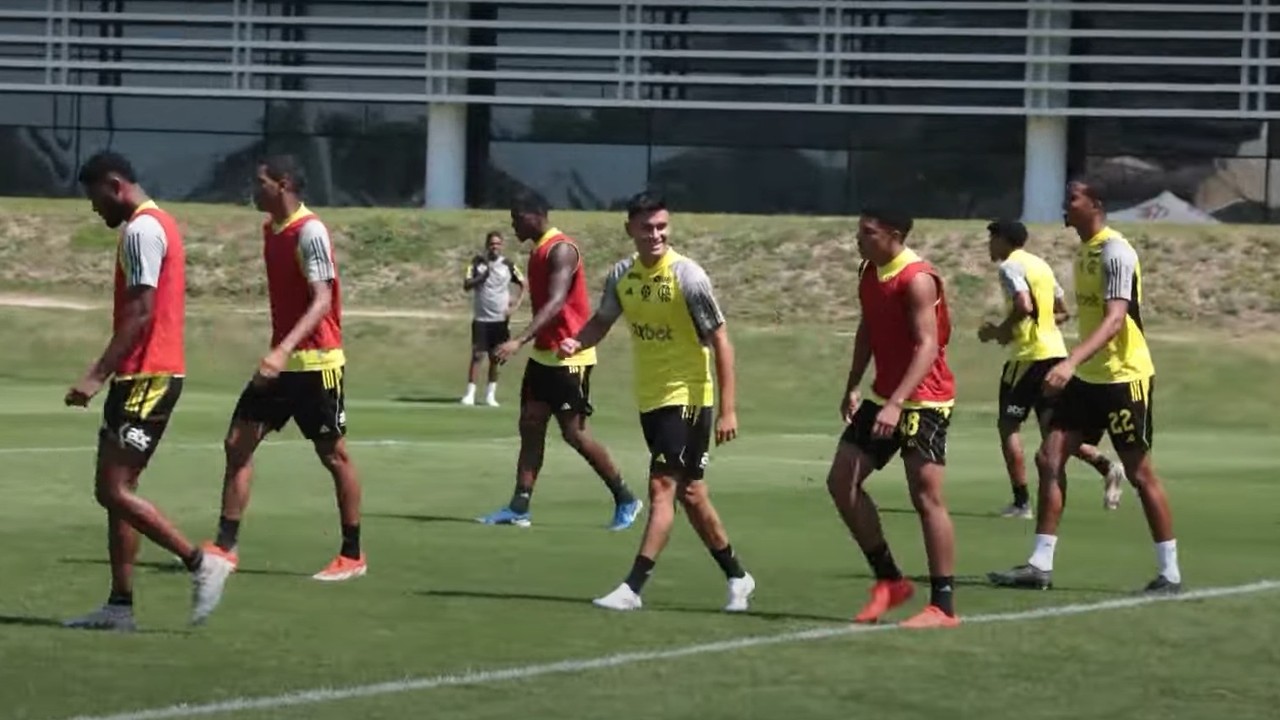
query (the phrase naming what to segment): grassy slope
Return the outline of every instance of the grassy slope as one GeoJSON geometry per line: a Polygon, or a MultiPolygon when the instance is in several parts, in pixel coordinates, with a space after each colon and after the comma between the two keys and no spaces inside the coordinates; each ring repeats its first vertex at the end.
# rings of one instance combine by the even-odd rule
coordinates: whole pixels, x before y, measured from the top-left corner
{"type": "MultiPolygon", "coordinates": [[[[680,248],[700,260],[714,277],[733,317],[768,322],[847,320],[854,310],[848,299],[858,260],[852,242],[853,218],[817,218],[681,215],[675,233],[680,248]]],[[[504,213],[489,211],[426,212],[406,210],[327,209],[322,212],[334,231],[348,299],[356,306],[389,306],[439,312],[465,312],[466,296],[458,289],[461,269],[488,229],[508,227],[504,213]]],[[[1260,226],[1179,227],[1122,225],[1139,248],[1144,268],[1147,315],[1158,323],[1174,319],[1239,327],[1277,324],[1280,313],[1280,281],[1273,269],[1280,260],[1280,228],[1260,226]]],[[[82,201],[0,199],[0,289],[79,295],[100,293],[107,288],[113,238],[82,201]]],[[[169,205],[186,228],[190,258],[189,285],[192,296],[237,302],[262,295],[257,213],[244,207],[169,205]]],[[[954,304],[962,315],[995,308],[999,301],[986,253],[984,223],[921,221],[912,242],[949,276],[954,304]]],[[[552,220],[583,243],[592,280],[597,286],[612,262],[629,251],[616,213],[555,212],[552,220]]],[[[1032,250],[1048,257],[1066,280],[1075,240],[1062,227],[1036,227],[1032,250]]]]}

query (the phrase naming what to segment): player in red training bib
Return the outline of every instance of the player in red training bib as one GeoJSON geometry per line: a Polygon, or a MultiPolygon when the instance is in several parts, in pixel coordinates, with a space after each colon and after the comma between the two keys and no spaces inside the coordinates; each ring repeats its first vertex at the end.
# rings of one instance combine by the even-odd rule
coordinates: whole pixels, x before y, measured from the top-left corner
{"type": "Polygon", "coordinates": [[[507,505],[477,520],[487,525],[531,526],[530,502],[543,461],[549,419],[556,417],[564,439],[595,471],[612,495],[615,504],[609,528],[618,532],[631,527],[641,510],[643,502],[633,496],[607,449],[590,435],[586,423],[593,410],[590,400],[590,374],[597,361],[594,347],[561,359],[557,353],[562,341],[576,336],[592,315],[581,251],[574,241],[549,223],[547,202],[535,194],[525,193],[516,198],[511,209],[512,228],[518,240],[532,242],[526,276],[534,315],[529,325],[495,350],[494,357],[504,363],[524,346],[533,343],[522,382],[519,427],[521,441],[514,492],[507,505]]]}
{"type": "Polygon", "coordinates": [[[249,501],[254,453],[268,433],[281,430],[291,419],[312,445],[321,464],[332,478],[340,518],[341,547],[329,564],[311,577],[320,581],[342,581],[364,576],[368,567],[360,543],[361,484],[346,445],[345,378],[346,361],[342,343],[341,287],[331,239],[325,225],[300,199],[305,186],[303,174],[293,157],[279,156],[268,158],[256,170],[255,204],[268,215],[263,227],[263,257],[266,271],[272,331],[270,348],[237,402],[225,442],[226,458],[221,514],[216,542],[205,547],[238,563],[238,531],[249,501]]]}
{"type": "Polygon", "coordinates": [[[862,259],[858,288],[862,314],[856,335],[852,364],[840,411],[847,425],[838,446],[826,484],[843,521],[868,560],[876,579],[869,602],[855,618],[855,622],[876,622],[885,613],[911,599],[915,587],[903,575],[890,552],[875,503],[863,487],[871,472],[884,468],[896,453],[902,456],[911,498],[921,520],[929,570],[932,597],[923,611],[902,623],[906,628],[952,627],[960,624],[953,607],[954,573],[954,529],[943,498],[947,431],[955,395],[955,380],[945,360],[950,324],[942,280],[935,269],[905,245],[913,223],[910,217],[889,211],[867,210],[861,215],[856,238],[862,259]],[[861,400],[859,389],[867,367],[874,359],[875,373],[870,399],[861,400]]]}
{"type": "Polygon", "coordinates": [[[215,609],[231,567],[223,558],[207,555],[192,543],[153,505],[136,493],[139,479],[161,441],[182,391],[185,369],[185,255],[182,234],[173,218],[149,198],[139,185],[132,165],[119,154],[104,152],[91,157],[80,170],[79,179],[96,212],[110,228],[121,228],[114,271],[113,334],[108,346],[82,379],[65,394],[65,405],[85,407],[109,380],[98,444],[95,496],[108,513],[109,549],[112,578],[109,599],[102,608],[65,623],[73,628],[134,631],[133,571],[141,533],[183,561],[194,582],[192,623],[200,623],[215,609]]]}

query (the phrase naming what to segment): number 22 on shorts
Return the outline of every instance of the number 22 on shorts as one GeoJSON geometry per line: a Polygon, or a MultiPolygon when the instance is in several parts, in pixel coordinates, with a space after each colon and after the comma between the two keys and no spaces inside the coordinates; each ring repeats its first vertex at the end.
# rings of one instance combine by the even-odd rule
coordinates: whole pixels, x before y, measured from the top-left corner
{"type": "Polygon", "coordinates": [[[1111,434],[1116,435],[1134,431],[1135,427],[1132,421],[1132,412],[1128,409],[1123,409],[1108,413],[1109,429],[1111,434]]]}

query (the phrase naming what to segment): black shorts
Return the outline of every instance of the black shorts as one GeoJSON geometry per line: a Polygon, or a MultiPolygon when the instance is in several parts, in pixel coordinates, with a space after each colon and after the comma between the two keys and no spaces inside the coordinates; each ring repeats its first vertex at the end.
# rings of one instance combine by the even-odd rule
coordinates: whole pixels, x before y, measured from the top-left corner
{"type": "Polygon", "coordinates": [[[1113,447],[1120,451],[1135,449],[1150,450],[1153,446],[1153,397],[1154,377],[1142,380],[1107,384],[1086,382],[1074,377],[1063,390],[1056,404],[1050,427],[1083,434],[1085,442],[1099,442],[1104,432],[1110,436],[1113,447]]]}
{"type": "Polygon", "coordinates": [[[947,432],[949,427],[951,408],[902,409],[897,428],[891,438],[877,438],[872,435],[876,417],[883,406],[865,399],[855,413],[852,421],[843,433],[841,441],[852,444],[865,452],[873,458],[877,470],[882,468],[899,452],[904,456],[913,449],[929,462],[945,465],[947,432]]]}
{"type": "Polygon", "coordinates": [[[346,435],[345,396],[345,367],[329,370],[283,372],[275,379],[260,387],[250,382],[241,394],[233,414],[233,419],[264,424],[272,431],[280,431],[289,420],[293,419],[305,438],[313,441],[337,439],[346,435]]]}
{"type": "Polygon", "coordinates": [[[140,454],[142,467],[146,465],[160,443],[182,391],[183,377],[156,376],[112,381],[103,407],[103,420],[99,434],[100,439],[124,449],[140,454]]]}
{"type": "Polygon", "coordinates": [[[585,416],[591,415],[593,411],[590,401],[590,376],[594,366],[548,366],[531,359],[527,363],[522,382],[521,397],[522,404],[534,402],[549,405],[553,413],[570,413],[585,416]]]}
{"type": "Polygon", "coordinates": [[[671,475],[689,482],[703,479],[712,436],[713,416],[711,407],[683,406],[674,405],[661,407],[640,414],[641,428],[650,453],[650,475],[671,475]]]}
{"type": "Polygon", "coordinates": [[[1001,421],[1010,420],[1020,423],[1026,420],[1033,411],[1039,416],[1053,406],[1053,399],[1043,395],[1043,383],[1047,373],[1064,358],[1051,358],[1042,360],[1024,361],[1007,361],[1002,370],[999,391],[999,417],[1001,421]]]}
{"type": "Polygon", "coordinates": [[[502,344],[510,340],[509,321],[473,321],[471,328],[471,339],[473,352],[491,354],[502,344]]]}

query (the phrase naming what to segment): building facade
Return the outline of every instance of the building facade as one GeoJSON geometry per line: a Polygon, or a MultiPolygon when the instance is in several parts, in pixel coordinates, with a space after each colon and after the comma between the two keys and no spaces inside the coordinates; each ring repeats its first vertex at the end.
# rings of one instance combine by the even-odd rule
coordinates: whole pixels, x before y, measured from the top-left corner
{"type": "Polygon", "coordinates": [[[0,195],[76,195],[75,168],[88,155],[107,146],[130,155],[151,192],[166,199],[244,202],[254,161],[267,152],[290,152],[304,159],[315,203],[335,205],[501,207],[517,187],[532,187],[562,208],[613,208],[641,187],[660,189],[682,211],[853,214],[866,204],[901,203],[920,216],[1058,218],[1064,179],[1082,171],[1106,178],[1116,208],[1169,192],[1221,221],[1280,221],[1280,9],[1263,0],[1167,0],[1161,4],[1099,0],[716,0],[439,2],[414,0],[3,0],[0,20],[0,195]]]}

